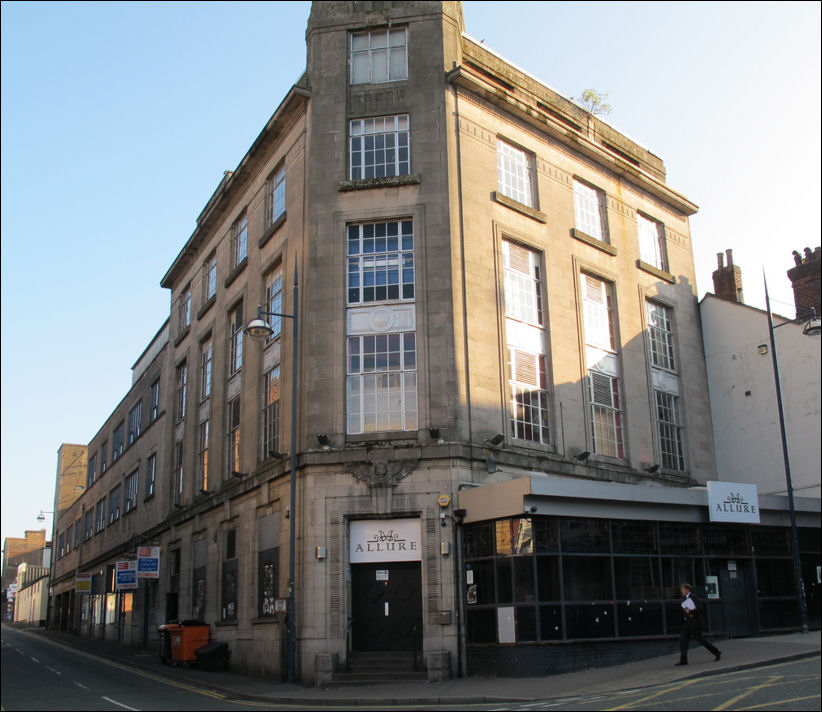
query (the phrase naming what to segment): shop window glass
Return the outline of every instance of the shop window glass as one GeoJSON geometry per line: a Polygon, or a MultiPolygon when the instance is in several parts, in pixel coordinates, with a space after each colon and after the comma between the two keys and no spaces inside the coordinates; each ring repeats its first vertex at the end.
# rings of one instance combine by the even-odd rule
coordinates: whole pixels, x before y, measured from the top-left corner
{"type": "Polygon", "coordinates": [[[508,604],[513,602],[512,560],[508,559],[495,559],[496,568],[496,581],[497,603],[504,604],[508,604]]]}
{"type": "Polygon", "coordinates": [[[476,609],[470,608],[467,612],[467,634],[469,643],[497,643],[496,608],[476,609]]]}
{"type": "Polygon", "coordinates": [[[801,552],[820,552],[822,549],[822,540],[819,535],[819,530],[817,527],[816,529],[804,527],[798,527],[798,534],[799,548],[801,552]]]}
{"type": "Polygon", "coordinates": [[[552,556],[539,556],[537,560],[538,594],[541,601],[557,601],[561,600],[560,589],[559,564],[559,558],[552,556]]]}
{"type": "Polygon", "coordinates": [[[501,555],[524,554],[533,553],[533,541],[531,520],[526,518],[500,520],[496,522],[496,553],[501,555]]]}
{"type": "Polygon", "coordinates": [[[702,536],[705,555],[718,555],[722,556],[745,555],[749,553],[746,541],[746,533],[744,527],[721,526],[709,525],[703,528],[702,536]]]}
{"type": "Polygon", "coordinates": [[[607,604],[592,605],[569,605],[565,607],[567,634],[568,639],[601,638],[615,637],[614,625],[614,618],[612,606],[607,604]]]}
{"type": "Polygon", "coordinates": [[[762,630],[774,629],[797,628],[800,626],[799,604],[794,601],[771,600],[759,601],[760,626],[762,630]]]}
{"type": "Polygon", "coordinates": [[[494,571],[494,563],[491,559],[483,561],[476,561],[471,563],[477,599],[476,602],[478,605],[489,604],[493,604],[495,600],[494,571]]]}
{"type": "Polygon", "coordinates": [[[533,557],[527,557],[513,558],[515,595],[516,602],[534,602],[536,598],[534,574],[534,562],[533,557]]]}
{"type": "Polygon", "coordinates": [[[564,556],[562,561],[563,571],[564,597],[566,601],[585,601],[608,600],[613,599],[611,580],[610,557],[582,557],[564,556]]]}
{"type": "Polygon", "coordinates": [[[491,523],[482,523],[466,526],[464,535],[465,549],[467,559],[489,556],[493,555],[494,551],[494,532],[491,523]]]}
{"type": "Polygon", "coordinates": [[[621,600],[625,599],[630,600],[659,599],[661,592],[657,559],[649,557],[614,557],[614,569],[616,588],[616,598],[621,600]]]}
{"type": "Polygon", "coordinates": [[[518,641],[537,641],[536,609],[534,606],[517,606],[515,610],[516,636],[518,641]]]}
{"type": "Polygon", "coordinates": [[[663,597],[666,599],[675,599],[679,600],[681,598],[680,587],[683,582],[688,582],[693,585],[697,585],[694,575],[695,571],[695,560],[692,558],[662,558],[663,586],[663,597]]]}
{"type": "Polygon", "coordinates": [[[796,591],[792,559],[757,559],[755,562],[759,597],[782,596],[794,596],[796,591]]]}
{"type": "Polygon", "coordinates": [[[583,552],[587,553],[600,552],[609,552],[610,550],[607,520],[587,520],[565,519],[560,522],[562,552],[583,552]]]}
{"type": "Polygon", "coordinates": [[[559,546],[558,521],[554,518],[545,518],[541,517],[533,520],[533,533],[535,545],[535,549],[537,553],[549,553],[558,552],[559,546]]]}
{"type": "Polygon", "coordinates": [[[632,601],[624,603],[618,603],[617,608],[618,627],[620,637],[631,636],[663,635],[663,611],[661,602],[632,601]]]}
{"type": "Polygon", "coordinates": [[[789,535],[791,530],[780,528],[760,528],[756,527],[751,529],[751,541],[753,553],[757,555],[790,555],[791,551],[789,535]]]}
{"type": "Polygon", "coordinates": [[[660,544],[662,553],[676,554],[679,555],[700,553],[699,530],[698,526],[690,524],[659,524],[659,530],[660,544]]]}
{"type": "Polygon", "coordinates": [[[613,521],[611,525],[613,542],[613,549],[615,553],[657,553],[656,524],[648,522],[628,521],[613,521]]]}
{"type": "Polygon", "coordinates": [[[540,640],[555,640],[562,639],[562,629],[563,631],[561,608],[559,605],[549,606],[540,606],[540,640]]]}

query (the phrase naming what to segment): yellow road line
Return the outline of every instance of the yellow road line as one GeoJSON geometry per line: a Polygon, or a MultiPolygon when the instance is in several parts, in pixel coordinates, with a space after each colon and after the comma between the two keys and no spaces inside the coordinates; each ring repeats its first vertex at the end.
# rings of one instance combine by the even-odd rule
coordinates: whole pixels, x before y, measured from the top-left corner
{"type": "Polygon", "coordinates": [[[686,681],[681,684],[666,688],[653,694],[616,707],[609,708],[604,712],[614,712],[614,711],[626,709],[668,693],[673,692],[693,684],[700,680],[696,679],[686,681]]]}
{"type": "Polygon", "coordinates": [[[720,712],[727,709],[732,705],[760,690],[774,685],[776,681],[783,677],[780,675],[771,676],[771,677],[768,681],[759,685],[749,688],[744,692],[730,699],[718,706],[713,708],[713,712],[720,712]]]}

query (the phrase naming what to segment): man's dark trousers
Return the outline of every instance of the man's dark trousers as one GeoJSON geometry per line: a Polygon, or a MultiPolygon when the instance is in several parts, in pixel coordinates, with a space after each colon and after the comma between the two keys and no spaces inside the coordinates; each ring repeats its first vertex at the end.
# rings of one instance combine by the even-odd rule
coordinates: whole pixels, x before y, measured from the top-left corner
{"type": "Polygon", "coordinates": [[[720,651],[703,637],[702,630],[702,620],[701,615],[696,614],[683,622],[681,630],[680,643],[680,663],[687,663],[687,658],[689,643],[691,638],[702,645],[717,658],[720,656],[720,651]]]}

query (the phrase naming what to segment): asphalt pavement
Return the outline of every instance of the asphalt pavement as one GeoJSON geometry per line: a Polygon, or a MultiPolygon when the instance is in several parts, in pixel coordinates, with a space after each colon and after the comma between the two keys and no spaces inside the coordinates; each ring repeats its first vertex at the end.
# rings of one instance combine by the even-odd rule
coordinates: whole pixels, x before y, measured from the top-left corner
{"type": "Polygon", "coordinates": [[[390,684],[317,688],[248,676],[227,670],[211,672],[195,668],[172,667],[163,663],[155,652],[137,650],[111,641],[99,640],[41,628],[23,628],[15,627],[66,647],[80,650],[174,680],[242,699],[251,699],[278,704],[357,704],[384,707],[402,704],[430,705],[449,704],[480,704],[490,702],[524,702],[635,689],[693,678],[755,667],[772,662],[782,662],[820,655],[820,631],[720,640],[715,641],[722,651],[721,661],[717,661],[701,646],[692,645],[689,655],[690,665],[678,667],[678,641],[672,641],[669,655],[619,665],[548,676],[520,678],[483,677],[475,676],[433,682],[419,681],[394,681],[390,684]]]}

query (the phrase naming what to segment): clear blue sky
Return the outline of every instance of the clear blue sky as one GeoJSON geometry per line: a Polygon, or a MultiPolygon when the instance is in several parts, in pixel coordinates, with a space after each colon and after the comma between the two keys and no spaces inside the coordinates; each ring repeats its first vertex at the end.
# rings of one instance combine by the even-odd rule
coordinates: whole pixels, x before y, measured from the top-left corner
{"type": "MultiPolygon", "coordinates": [[[[195,226],[195,221],[226,169],[234,169],[305,65],[304,36],[310,2],[78,3],[2,2],[2,486],[2,539],[38,527],[37,512],[52,509],[57,450],[62,442],[87,443],[129,389],[131,367],[168,314],[170,297],[159,282],[195,226]]],[[[464,2],[467,32],[568,97],[589,87],[608,92],[612,124],[664,158],[669,184],[701,207],[691,221],[699,297],[710,290],[716,252],[731,248],[743,272],[746,302],[763,307],[762,268],[766,269],[775,310],[792,315],[792,294],[785,273],[792,265],[791,251],[820,243],[820,3],[464,2]]]]}

